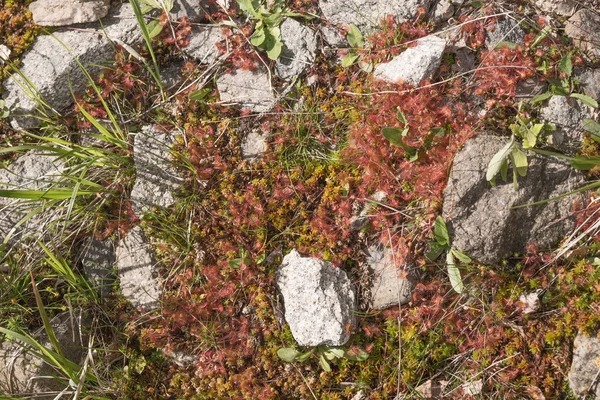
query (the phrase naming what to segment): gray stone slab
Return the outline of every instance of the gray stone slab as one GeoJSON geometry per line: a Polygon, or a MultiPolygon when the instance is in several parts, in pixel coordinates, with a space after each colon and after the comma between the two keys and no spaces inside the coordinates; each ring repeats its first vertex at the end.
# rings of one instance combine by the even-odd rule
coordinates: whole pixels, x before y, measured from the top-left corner
{"type": "Polygon", "coordinates": [[[280,26],[281,35],[284,46],[282,53],[276,62],[276,71],[279,77],[283,79],[289,79],[299,75],[314,62],[317,49],[317,40],[316,33],[306,26],[295,20],[287,17],[280,26]]]}
{"type": "Polygon", "coordinates": [[[275,104],[275,98],[271,88],[271,84],[268,73],[260,67],[252,71],[240,70],[222,75],[217,80],[217,86],[222,103],[236,104],[255,112],[266,112],[273,108],[275,104]]]}
{"type": "Polygon", "coordinates": [[[571,367],[568,375],[569,385],[574,394],[581,399],[591,399],[600,400],[600,385],[598,381],[598,376],[600,373],[600,366],[598,362],[600,358],[600,338],[579,333],[575,338],[573,346],[573,354],[571,367]]]}
{"type": "Polygon", "coordinates": [[[110,6],[110,0],[36,0],[29,5],[33,20],[36,24],[44,26],[63,26],[82,23],[87,23],[96,21],[106,16],[110,6]]]}
{"type": "Polygon", "coordinates": [[[201,63],[213,63],[219,56],[219,51],[215,44],[225,39],[225,37],[221,30],[221,27],[213,25],[194,25],[189,37],[189,45],[183,48],[183,52],[189,56],[194,58],[201,63]]]}
{"type": "Polygon", "coordinates": [[[105,297],[110,294],[115,278],[112,271],[115,266],[116,259],[114,243],[110,240],[100,240],[92,238],[83,245],[81,251],[81,262],[85,275],[90,283],[100,293],[101,297],[105,297]]]}
{"type": "Polygon", "coordinates": [[[411,272],[406,266],[402,266],[394,256],[392,249],[386,247],[374,246],[368,249],[367,265],[372,275],[371,298],[371,303],[373,308],[379,310],[408,303],[411,299],[414,279],[411,272]]]}

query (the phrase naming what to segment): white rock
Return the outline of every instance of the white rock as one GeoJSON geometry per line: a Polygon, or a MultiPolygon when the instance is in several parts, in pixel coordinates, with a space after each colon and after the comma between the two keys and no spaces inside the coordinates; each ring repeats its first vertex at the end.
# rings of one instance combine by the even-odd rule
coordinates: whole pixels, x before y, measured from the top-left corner
{"type": "Polygon", "coordinates": [[[2,65],[9,57],[11,53],[11,51],[7,46],[3,45],[0,44],[0,65],[2,65]]]}
{"type": "Polygon", "coordinates": [[[243,140],[241,144],[241,148],[242,158],[247,160],[254,161],[258,160],[266,150],[267,148],[266,138],[267,140],[267,134],[256,129],[251,131],[243,140]]]}
{"type": "Polygon", "coordinates": [[[600,338],[596,335],[590,336],[578,333],[574,341],[572,362],[570,370],[568,374],[569,385],[574,394],[580,398],[600,400],[600,386],[597,381],[600,373],[600,338]],[[587,392],[591,389],[590,393],[587,392]]]}
{"type": "Polygon", "coordinates": [[[145,236],[141,227],[137,226],[130,230],[126,237],[122,239],[117,248],[116,253],[116,263],[119,275],[121,291],[125,299],[129,301],[134,307],[141,308],[145,311],[152,311],[160,306],[159,300],[162,292],[158,276],[158,268],[154,253],[145,236]]]}
{"type": "Polygon", "coordinates": [[[196,22],[207,18],[219,9],[215,6],[211,6],[211,2],[208,0],[175,0],[170,13],[173,19],[179,19],[186,17],[191,22],[196,22]]]}
{"type": "Polygon", "coordinates": [[[174,203],[173,191],[177,189],[184,181],[174,168],[170,160],[170,150],[174,140],[174,135],[169,133],[162,133],[156,130],[151,126],[144,126],[134,139],[134,160],[136,168],[136,180],[131,193],[131,199],[133,210],[138,216],[154,207],[168,207],[174,203]]]}
{"type": "Polygon", "coordinates": [[[252,71],[238,70],[233,73],[224,74],[217,79],[217,87],[220,94],[221,102],[228,103],[238,104],[242,107],[247,108],[255,112],[265,112],[270,110],[275,104],[275,98],[271,89],[271,85],[268,73],[264,69],[260,67],[252,71]]]}
{"type": "Polygon", "coordinates": [[[564,30],[566,35],[572,39],[575,45],[584,51],[587,56],[594,60],[600,60],[600,14],[596,11],[587,8],[583,8],[575,13],[567,22],[564,30]]]}
{"type": "Polygon", "coordinates": [[[284,48],[280,56],[276,62],[276,73],[283,79],[289,79],[301,74],[304,70],[314,62],[317,46],[317,38],[314,31],[297,21],[287,17],[280,26],[281,35],[284,48]]]}
{"type": "Polygon", "coordinates": [[[486,47],[491,50],[498,46],[501,42],[505,42],[517,44],[523,44],[524,37],[524,33],[516,21],[510,19],[498,21],[491,30],[486,32],[486,47]]]}
{"type": "Polygon", "coordinates": [[[211,63],[219,57],[219,51],[216,44],[225,38],[220,27],[212,25],[205,25],[199,26],[193,25],[189,38],[189,45],[183,49],[184,53],[196,59],[201,63],[211,63]]]}
{"type": "Polygon", "coordinates": [[[369,256],[367,259],[368,267],[372,273],[371,302],[374,309],[381,310],[389,307],[396,306],[407,303],[411,300],[411,294],[413,285],[411,281],[409,272],[402,269],[395,257],[393,251],[389,248],[380,248],[373,246],[368,250],[369,256]]]}
{"type": "Polygon", "coordinates": [[[96,21],[106,16],[110,6],[110,0],[37,0],[29,5],[33,20],[36,24],[44,26],[63,26],[81,23],[87,23],[96,21]]]}
{"type": "Polygon", "coordinates": [[[577,8],[578,3],[577,0],[534,0],[535,5],[545,12],[550,13],[554,13],[558,14],[562,16],[570,16],[574,13],[577,8]]]}
{"type": "Polygon", "coordinates": [[[454,6],[452,0],[440,0],[434,7],[431,13],[433,21],[440,22],[445,21],[452,17],[454,13],[454,6]]]}
{"type": "Polygon", "coordinates": [[[314,258],[302,257],[294,250],[285,256],[276,274],[276,283],[283,296],[285,309],[285,318],[297,343],[302,346],[316,346],[320,345],[337,346],[345,344],[348,340],[356,321],[353,312],[355,308],[355,294],[352,285],[344,271],[334,267],[328,262],[314,258]]]}
{"type": "Polygon", "coordinates": [[[525,307],[523,310],[523,314],[528,314],[533,313],[539,310],[541,305],[539,295],[541,294],[537,291],[527,294],[522,294],[519,299],[520,302],[524,303],[525,307]]]}
{"type": "Polygon", "coordinates": [[[431,77],[439,66],[446,44],[446,40],[433,36],[429,36],[418,40],[416,47],[409,48],[399,55],[393,58],[390,62],[377,65],[374,72],[374,77],[388,82],[395,83],[405,82],[417,87],[423,79],[427,79],[431,77]]]}
{"type": "Polygon", "coordinates": [[[81,263],[85,274],[92,286],[99,292],[102,297],[110,295],[112,283],[116,280],[111,271],[115,265],[115,250],[113,242],[109,240],[102,241],[97,239],[90,239],[83,247],[81,251],[81,263]]]}
{"type": "Polygon", "coordinates": [[[540,110],[540,115],[542,119],[555,125],[557,129],[551,133],[550,141],[557,149],[570,154],[577,152],[582,143],[583,123],[583,119],[591,117],[591,113],[587,106],[578,99],[570,98],[563,96],[555,95],[550,98],[547,105],[540,110]]]}
{"type": "Polygon", "coordinates": [[[476,396],[480,395],[483,391],[483,380],[479,380],[471,382],[468,382],[462,385],[462,387],[466,395],[471,396],[476,396]]]}

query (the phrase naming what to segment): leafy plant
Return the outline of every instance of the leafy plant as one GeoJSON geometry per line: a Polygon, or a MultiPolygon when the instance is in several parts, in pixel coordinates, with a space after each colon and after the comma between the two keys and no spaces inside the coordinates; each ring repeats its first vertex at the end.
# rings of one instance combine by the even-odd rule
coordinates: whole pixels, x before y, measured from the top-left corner
{"type": "Polygon", "coordinates": [[[9,115],[9,111],[5,104],[5,101],[0,99],[0,119],[3,119],[8,117],[9,115]]]}
{"type": "MultiPolygon", "coordinates": [[[[140,6],[140,11],[145,14],[153,10],[159,10],[164,11],[167,16],[173,7],[173,0],[139,0],[140,6]]],[[[160,24],[159,20],[155,19],[146,24],[146,25],[150,38],[153,38],[157,36],[161,33],[163,29],[163,25],[160,24]]]]}
{"type": "Polygon", "coordinates": [[[466,264],[470,263],[471,259],[464,253],[452,247],[446,224],[442,218],[439,215],[436,219],[434,227],[434,237],[430,244],[430,250],[427,255],[428,260],[433,261],[440,257],[442,253],[446,252],[446,262],[448,275],[453,289],[458,293],[462,293],[464,291],[464,287],[460,273],[460,271],[457,266],[456,259],[466,264]]]}
{"type": "Polygon", "coordinates": [[[271,60],[276,60],[281,54],[283,47],[283,43],[281,38],[280,25],[285,17],[298,17],[309,18],[306,15],[299,13],[289,11],[283,2],[280,0],[275,1],[272,7],[269,9],[266,1],[252,0],[237,0],[239,8],[251,19],[257,21],[253,33],[250,38],[252,45],[265,50],[268,56],[271,60]]]}
{"type": "Polygon", "coordinates": [[[357,50],[364,47],[364,38],[362,34],[356,25],[350,24],[349,30],[347,34],[346,38],[351,47],[347,55],[343,57],[341,63],[342,67],[348,67],[352,65],[356,62],[359,57],[357,50]]]}
{"type": "Polygon", "coordinates": [[[284,361],[292,363],[293,362],[304,362],[310,358],[314,354],[319,358],[319,362],[322,368],[327,372],[331,371],[330,361],[337,359],[345,359],[353,361],[365,361],[368,357],[368,353],[361,349],[358,350],[357,354],[351,354],[346,350],[340,347],[318,346],[312,348],[308,351],[303,353],[293,348],[280,348],[277,352],[278,357],[284,361]]]}

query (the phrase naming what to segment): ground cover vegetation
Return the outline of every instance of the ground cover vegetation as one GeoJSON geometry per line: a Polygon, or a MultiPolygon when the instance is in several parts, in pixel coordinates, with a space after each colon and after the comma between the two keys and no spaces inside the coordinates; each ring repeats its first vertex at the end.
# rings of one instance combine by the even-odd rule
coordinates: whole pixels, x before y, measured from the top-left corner
{"type": "MultiPolygon", "coordinates": [[[[463,383],[485,378],[487,398],[572,398],[566,378],[570,365],[572,340],[579,329],[590,332],[600,327],[599,235],[596,229],[560,258],[531,244],[525,254],[516,254],[494,269],[464,257],[459,276],[448,280],[447,258],[428,257],[441,208],[442,196],[453,157],[468,138],[487,128],[509,137],[512,124],[536,127],[539,105],[516,98],[519,83],[529,78],[539,81],[570,79],[564,65],[567,56],[574,69],[590,63],[548,20],[523,18],[524,44],[485,48],[485,33],[503,18],[515,18],[510,14],[492,17],[507,10],[519,10],[520,2],[480,2],[463,8],[454,30],[476,53],[476,69],[456,78],[454,56],[445,57],[436,75],[417,90],[372,79],[361,66],[388,60],[438,28],[422,14],[412,21],[400,24],[388,17],[376,33],[364,35],[364,45],[320,54],[308,71],[312,84],[300,80],[271,112],[255,114],[222,104],[210,75],[190,60],[181,69],[193,84],[175,92],[167,92],[156,80],[160,67],[179,57],[191,28],[186,20],[172,21],[163,13],[158,20],[165,27],[133,56],[126,48],[117,47],[113,64],[96,77],[68,114],[54,117],[34,136],[14,131],[6,120],[0,120],[1,163],[8,163],[25,145],[61,148],[71,168],[70,194],[52,204],[66,208],[65,219],[51,227],[52,238],[35,246],[43,257],[20,253],[0,254],[7,271],[0,273],[0,325],[12,332],[27,332],[46,324],[46,318],[76,307],[86,308],[94,320],[95,369],[79,388],[87,398],[281,399],[286,398],[345,399],[363,389],[368,399],[392,399],[400,392],[418,399],[415,388],[429,379],[447,384],[450,398],[467,398],[463,383]],[[398,259],[417,266],[420,277],[409,304],[375,313],[362,303],[357,311],[358,326],[341,354],[327,359],[325,368],[320,355],[337,354],[335,349],[320,349],[301,363],[280,360],[281,348],[298,349],[288,361],[312,349],[299,349],[280,315],[282,307],[274,284],[275,271],[284,254],[295,248],[304,255],[322,258],[345,270],[362,294],[370,281],[363,268],[365,246],[374,242],[392,247],[398,259]],[[135,310],[116,294],[102,300],[88,288],[73,256],[79,239],[92,233],[97,239],[121,238],[135,225],[140,223],[156,248],[166,286],[158,315],[135,310]],[[185,181],[169,210],[151,210],[140,222],[126,199],[135,179],[127,132],[136,132],[142,123],[154,124],[166,132],[180,131],[172,156],[185,181]],[[267,153],[253,164],[241,157],[241,139],[254,128],[269,133],[267,153]],[[385,201],[371,204],[368,228],[352,231],[351,218],[378,190],[386,193],[385,201]],[[524,315],[520,295],[541,289],[543,312],[524,315]],[[169,358],[181,352],[193,354],[195,362],[181,367],[169,358]],[[83,132],[99,128],[98,142],[85,142],[83,132]],[[338,63],[351,52],[352,62],[338,63]]],[[[213,21],[237,21],[222,27],[229,41],[223,68],[253,69],[275,57],[272,43],[262,47],[250,7],[233,7],[210,16],[213,21]]],[[[0,37],[14,49],[14,63],[41,30],[32,23],[24,1],[10,0],[0,11],[0,37]]],[[[581,232],[597,221],[600,204],[592,190],[581,205],[577,223],[581,232]]],[[[286,12],[318,16],[316,2],[301,0],[286,3],[286,12]]],[[[581,155],[598,156],[599,144],[588,134],[581,155]]],[[[589,180],[598,179],[598,166],[587,170],[589,180]]],[[[0,78],[7,76],[9,66],[0,69],[0,78]]],[[[273,35],[274,28],[265,23],[266,34],[273,35]]],[[[578,93],[577,82],[572,80],[572,92],[578,93]]]]}

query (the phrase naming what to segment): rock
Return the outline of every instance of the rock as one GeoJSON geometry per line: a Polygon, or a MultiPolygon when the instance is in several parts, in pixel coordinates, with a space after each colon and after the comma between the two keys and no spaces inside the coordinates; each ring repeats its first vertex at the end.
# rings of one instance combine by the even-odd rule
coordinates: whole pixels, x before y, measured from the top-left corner
{"type": "MultiPolygon", "coordinates": [[[[46,155],[39,152],[31,151],[26,153],[4,169],[0,170],[0,190],[46,190],[60,179],[61,174],[66,168],[63,161],[59,160],[53,155],[46,155]]],[[[17,223],[27,216],[29,212],[40,206],[42,202],[25,202],[21,199],[13,199],[0,197],[0,244],[10,235],[11,237],[9,243],[13,243],[17,240],[30,237],[39,239],[50,231],[48,226],[60,216],[52,209],[47,209],[36,214],[16,228],[17,223]],[[15,231],[11,233],[14,227],[15,231]]]]}
{"type": "Polygon", "coordinates": [[[393,15],[398,22],[405,22],[414,19],[417,15],[419,7],[423,7],[427,12],[433,0],[319,0],[319,6],[328,22],[345,26],[353,24],[362,29],[370,30],[377,27],[387,15],[393,15]]]}
{"type": "Polygon", "coordinates": [[[121,291],[125,299],[129,301],[135,308],[141,308],[145,311],[152,311],[160,306],[159,300],[162,293],[158,277],[158,267],[153,251],[146,238],[141,227],[138,226],[133,228],[121,241],[118,246],[116,252],[116,263],[119,275],[121,291]]]}
{"type": "Polygon", "coordinates": [[[534,0],[535,5],[543,11],[547,13],[554,13],[559,15],[568,17],[572,15],[575,11],[578,3],[577,0],[534,0]]]}
{"type": "Polygon", "coordinates": [[[189,22],[198,22],[207,19],[210,15],[218,10],[215,4],[211,6],[211,2],[208,0],[175,0],[173,3],[173,7],[170,11],[172,18],[177,20],[186,17],[189,22]]]}
{"type": "Polygon", "coordinates": [[[420,385],[415,389],[423,399],[437,399],[441,398],[442,390],[442,385],[437,382],[433,382],[431,379],[420,385]]]}
{"type": "MultiPolygon", "coordinates": [[[[92,75],[100,70],[96,65],[113,58],[114,46],[102,33],[101,24],[91,24],[84,30],[72,30],[55,32],[53,37],[49,35],[38,36],[30,49],[22,56],[20,70],[36,88],[40,96],[52,107],[60,112],[73,104],[73,99],[69,86],[69,80],[75,93],[81,92],[89,83],[73,57],[77,57],[92,75]]],[[[28,95],[21,85],[29,86],[19,75],[13,74],[10,78],[5,80],[3,97],[6,101],[6,106],[11,110],[12,124],[15,129],[26,129],[38,126],[40,121],[35,116],[39,115],[36,109],[39,103],[28,95]]],[[[141,34],[131,7],[128,3],[113,9],[111,14],[103,21],[106,34],[114,41],[132,45],[141,41],[141,34]]]]}
{"type": "MultiPolygon", "coordinates": [[[[39,399],[55,399],[57,393],[69,387],[68,377],[65,378],[63,373],[29,351],[25,344],[18,342],[6,341],[0,344],[0,393],[6,395],[39,399]],[[56,379],[51,376],[60,377],[56,379]]],[[[49,321],[64,356],[69,360],[80,365],[87,352],[88,340],[87,328],[90,322],[85,317],[81,318],[81,310],[74,310],[73,319],[70,312],[61,313],[49,321]]],[[[43,329],[33,334],[34,338],[46,348],[52,349],[51,343],[43,329]]]]}
{"type": "Polygon", "coordinates": [[[376,191],[371,197],[371,201],[367,201],[362,207],[357,216],[356,212],[350,219],[350,229],[355,232],[359,231],[365,228],[369,223],[369,214],[375,206],[376,203],[380,203],[384,201],[388,194],[382,191],[376,191]]]}
{"type": "Polygon", "coordinates": [[[112,273],[116,260],[114,244],[111,240],[106,240],[102,241],[97,239],[92,238],[85,243],[81,250],[81,262],[85,275],[94,288],[100,293],[101,297],[106,297],[110,294],[115,278],[112,273]]]}
{"type": "Polygon", "coordinates": [[[387,247],[384,248],[376,246],[372,246],[368,251],[369,255],[367,259],[368,267],[372,275],[371,299],[372,307],[377,310],[382,310],[391,307],[408,303],[411,299],[414,277],[410,273],[405,267],[400,266],[394,255],[393,250],[387,247]]]}
{"type": "Polygon", "coordinates": [[[182,72],[182,68],[183,68],[185,64],[185,60],[177,59],[170,62],[169,65],[164,68],[160,70],[161,79],[165,89],[169,91],[176,91],[180,89],[180,85],[184,79],[182,72]]]}
{"type": "Polygon", "coordinates": [[[275,98],[271,89],[271,83],[268,73],[264,69],[260,67],[252,71],[241,70],[231,73],[224,74],[217,79],[217,87],[220,94],[221,102],[228,103],[238,104],[242,107],[247,108],[254,112],[265,112],[270,110],[275,104],[275,98]]]}
{"type": "Polygon", "coordinates": [[[139,216],[155,207],[168,207],[175,202],[173,192],[183,183],[183,179],[177,173],[170,160],[170,150],[175,138],[172,133],[162,133],[156,130],[151,126],[145,126],[135,136],[133,149],[136,172],[136,180],[130,196],[134,212],[139,216]]]}
{"type": "Polygon", "coordinates": [[[598,376],[600,372],[600,340],[597,335],[589,336],[579,333],[574,339],[572,364],[568,376],[570,387],[574,394],[580,398],[593,399],[600,400],[600,384],[598,381],[598,376]]]}
{"type": "Polygon", "coordinates": [[[340,29],[333,27],[328,27],[324,26],[320,28],[323,37],[329,46],[334,47],[345,47],[349,45],[344,35],[340,29]]]}
{"type": "Polygon", "coordinates": [[[189,38],[189,45],[183,49],[184,53],[200,62],[209,64],[217,60],[219,56],[219,51],[215,44],[225,39],[220,27],[212,25],[205,25],[199,26],[193,25],[189,38]]]}
{"type": "Polygon", "coordinates": [[[523,45],[524,39],[524,33],[516,21],[509,19],[508,19],[497,22],[494,26],[491,31],[487,31],[486,36],[486,47],[491,50],[497,47],[502,42],[506,42],[523,45]]]}
{"type": "Polygon", "coordinates": [[[555,95],[550,98],[547,105],[540,110],[540,118],[555,125],[556,129],[552,134],[550,139],[553,145],[562,152],[573,154],[578,151],[582,143],[583,119],[592,116],[585,104],[576,99],[563,96],[555,95]]]}
{"type": "Polygon", "coordinates": [[[529,242],[536,242],[541,249],[551,248],[571,232],[575,225],[575,221],[571,211],[572,205],[581,197],[574,195],[540,205],[510,210],[512,206],[522,205],[551,198],[568,192],[578,187],[582,181],[582,174],[570,167],[569,163],[552,157],[528,153],[529,168],[526,177],[518,177],[519,189],[514,191],[512,179],[505,183],[499,176],[496,180],[497,186],[493,188],[485,177],[490,160],[507,143],[507,139],[484,134],[475,138],[469,139],[455,157],[444,196],[443,217],[447,223],[450,235],[454,247],[464,252],[472,258],[486,264],[494,264],[515,253],[522,253],[529,242]]]}
{"type": "Polygon", "coordinates": [[[33,20],[36,24],[44,26],[65,26],[74,24],[94,22],[106,16],[110,7],[110,0],[37,0],[29,5],[33,20]]]}
{"type": "Polygon", "coordinates": [[[600,67],[595,69],[587,69],[582,71],[578,71],[574,74],[574,78],[580,81],[581,87],[583,90],[584,94],[588,95],[596,100],[600,100],[600,67]]]}
{"type": "Polygon", "coordinates": [[[479,379],[479,380],[471,382],[467,382],[462,385],[461,386],[467,396],[478,396],[482,394],[484,389],[483,380],[479,379]]]}
{"type": "Polygon", "coordinates": [[[454,6],[452,0],[440,0],[433,8],[430,13],[431,15],[430,19],[436,22],[441,22],[446,21],[453,16],[454,12],[454,6]]]}
{"type": "Polygon", "coordinates": [[[355,324],[355,317],[353,313],[356,301],[354,290],[345,272],[332,266],[329,262],[313,258],[303,257],[294,250],[285,256],[276,273],[276,283],[283,296],[285,311],[285,319],[289,325],[293,335],[299,346],[316,346],[320,345],[339,346],[346,343],[355,324]]]}
{"type": "Polygon", "coordinates": [[[439,66],[446,46],[446,40],[433,36],[428,36],[418,40],[415,47],[409,48],[399,55],[393,58],[390,62],[377,65],[374,72],[374,77],[388,82],[395,83],[405,82],[417,87],[423,79],[430,79],[439,66]]]}
{"type": "Polygon", "coordinates": [[[523,314],[529,314],[538,311],[541,305],[540,301],[540,297],[541,291],[537,291],[527,294],[523,294],[519,297],[519,301],[524,303],[523,314]]]}
{"type": "Polygon", "coordinates": [[[10,56],[11,52],[11,51],[8,47],[4,45],[0,45],[0,65],[4,64],[4,62],[8,60],[10,56]]]}
{"type": "Polygon", "coordinates": [[[241,146],[241,150],[242,158],[246,160],[253,161],[257,161],[267,149],[267,134],[257,129],[251,131],[242,141],[241,146]]]}
{"type": "Polygon", "coordinates": [[[188,367],[194,364],[199,358],[190,353],[182,350],[177,350],[166,353],[168,352],[163,351],[164,355],[178,366],[183,368],[188,367]]]}
{"type": "Polygon", "coordinates": [[[600,60],[600,14],[589,9],[581,9],[574,14],[567,22],[565,26],[565,34],[573,40],[574,44],[584,51],[587,56],[594,60],[600,60]]]}
{"type": "Polygon", "coordinates": [[[309,66],[314,62],[315,56],[317,49],[317,38],[315,32],[309,28],[295,20],[287,17],[280,26],[281,35],[284,46],[282,53],[276,62],[276,73],[283,79],[289,79],[299,75],[309,66]]]}

